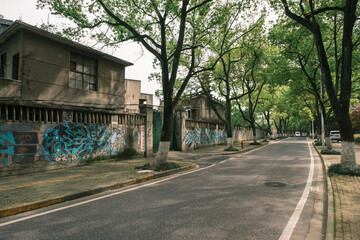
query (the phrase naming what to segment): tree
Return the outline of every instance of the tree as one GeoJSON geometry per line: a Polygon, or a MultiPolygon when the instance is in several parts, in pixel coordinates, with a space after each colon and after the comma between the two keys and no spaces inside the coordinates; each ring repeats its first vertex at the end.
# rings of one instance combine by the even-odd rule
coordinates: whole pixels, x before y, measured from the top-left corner
{"type": "Polygon", "coordinates": [[[179,1],[135,0],[112,1],[98,0],[89,1],[83,0],[38,0],[38,6],[44,8],[48,5],[53,14],[61,15],[71,20],[76,26],[63,31],[73,37],[89,36],[108,46],[117,46],[122,42],[131,40],[139,43],[151,53],[153,54],[161,69],[160,77],[162,85],[162,91],[164,99],[164,118],[159,149],[153,165],[158,165],[166,161],[169,149],[171,134],[171,128],[173,111],[190,79],[197,73],[206,70],[197,68],[198,64],[196,61],[199,51],[205,50],[209,40],[217,34],[217,24],[222,20],[221,13],[217,10],[222,3],[211,0],[183,0],[179,1]],[[190,63],[186,72],[182,72],[180,62],[186,60],[190,63]],[[176,94],[174,90],[175,82],[180,86],[176,94]]]}
{"type": "MultiPolygon", "coordinates": [[[[342,149],[341,164],[344,166],[351,166],[356,165],[356,158],[354,146],[354,140],[349,112],[350,104],[350,98],[352,87],[352,63],[354,47],[358,44],[358,41],[353,42],[353,35],[355,23],[357,20],[357,9],[358,0],[337,1],[332,1],[329,7],[327,2],[318,2],[315,4],[314,0],[309,0],[306,5],[304,1],[295,1],[281,0],[281,8],[284,9],[286,16],[290,18],[310,32],[314,38],[317,51],[317,55],[320,65],[322,76],[330,102],[334,112],[336,120],[339,126],[342,140],[342,149]],[[340,80],[340,91],[339,98],[333,80],[336,79],[331,72],[329,61],[329,54],[326,50],[323,38],[323,28],[335,20],[328,17],[328,15],[342,13],[343,21],[341,43],[341,70],[339,70],[340,80]]],[[[279,1],[271,1],[274,6],[278,6],[279,1]]]]}

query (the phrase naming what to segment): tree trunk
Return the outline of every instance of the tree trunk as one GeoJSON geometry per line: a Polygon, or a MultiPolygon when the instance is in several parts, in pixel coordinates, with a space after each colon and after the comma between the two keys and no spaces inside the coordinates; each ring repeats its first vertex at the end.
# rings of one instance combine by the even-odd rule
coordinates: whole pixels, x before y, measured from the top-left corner
{"type": "Polygon", "coordinates": [[[256,133],[256,128],[254,120],[252,120],[252,125],[251,123],[252,131],[253,142],[254,144],[258,141],[257,140],[256,136],[257,138],[256,133]]]}
{"type": "Polygon", "coordinates": [[[231,150],[231,149],[235,148],[233,146],[232,125],[231,108],[231,101],[227,96],[226,103],[226,124],[227,142],[227,149],[231,150]]]}
{"type": "Polygon", "coordinates": [[[171,99],[165,102],[168,103],[164,105],[164,109],[163,124],[160,142],[158,153],[157,153],[154,161],[153,166],[157,166],[166,162],[167,160],[169,150],[170,146],[171,132],[171,126],[173,119],[173,108],[171,98],[169,98],[171,99]]]}

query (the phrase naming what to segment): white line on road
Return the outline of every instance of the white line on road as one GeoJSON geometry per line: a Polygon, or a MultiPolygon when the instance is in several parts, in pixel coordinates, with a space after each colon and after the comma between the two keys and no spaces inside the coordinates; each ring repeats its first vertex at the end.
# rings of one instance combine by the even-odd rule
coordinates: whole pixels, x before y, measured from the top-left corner
{"type": "Polygon", "coordinates": [[[25,217],[14,220],[7,222],[1,223],[0,226],[1,227],[19,222],[46,215],[53,213],[71,208],[89,203],[99,200],[118,195],[136,190],[142,188],[150,186],[176,178],[204,170],[208,169],[215,166],[215,164],[211,165],[203,168],[201,168],[191,171],[174,175],[170,177],[153,182],[138,186],[128,189],[120,191],[106,195],[92,199],[73,204],[58,208],[40,213],[25,217]]]}
{"type": "Polygon", "coordinates": [[[298,221],[303,210],[310,192],[310,190],[312,183],[314,171],[314,159],[310,145],[309,141],[308,144],[308,149],[309,147],[311,161],[310,166],[309,173],[306,185],[302,195],[291,217],[281,235],[279,239],[280,240],[289,240],[292,235],[298,221]]]}
{"type": "Polygon", "coordinates": [[[218,162],[221,164],[227,162],[227,160],[222,160],[224,161],[218,162]]]}

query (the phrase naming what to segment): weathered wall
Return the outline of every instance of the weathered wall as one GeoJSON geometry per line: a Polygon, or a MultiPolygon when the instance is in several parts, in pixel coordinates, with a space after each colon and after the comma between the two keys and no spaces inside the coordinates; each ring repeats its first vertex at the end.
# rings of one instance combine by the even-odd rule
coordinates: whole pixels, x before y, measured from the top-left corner
{"type": "MultiPolygon", "coordinates": [[[[225,144],[227,139],[224,125],[218,124],[212,122],[198,121],[194,121],[186,119],[184,113],[177,113],[177,117],[179,124],[176,125],[180,128],[177,132],[181,132],[181,148],[179,149],[185,150],[189,150],[198,147],[208,145],[225,144]]],[[[251,140],[253,139],[252,132],[251,128],[235,128],[233,131],[233,137],[234,141],[240,141],[251,140]]],[[[263,130],[257,128],[256,139],[261,139],[265,137],[263,130]]]]}
{"type": "Polygon", "coordinates": [[[33,123],[6,123],[0,124],[0,168],[11,168],[34,167],[45,162],[49,164],[64,164],[69,165],[78,163],[83,160],[101,155],[113,155],[125,148],[133,148],[140,153],[140,126],[119,124],[103,125],[91,123],[74,123],[66,121],[55,124],[33,123]]]}
{"type": "Polygon", "coordinates": [[[93,55],[70,46],[64,45],[60,45],[56,42],[30,32],[24,31],[24,49],[20,56],[22,63],[21,74],[22,86],[22,100],[45,101],[59,103],[65,103],[71,105],[82,106],[107,107],[118,109],[122,108],[125,100],[125,67],[121,65],[93,55]],[[70,54],[72,52],[96,59],[98,62],[98,91],[93,91],[84,90],[69,87],[69,76],[70,54]]]}

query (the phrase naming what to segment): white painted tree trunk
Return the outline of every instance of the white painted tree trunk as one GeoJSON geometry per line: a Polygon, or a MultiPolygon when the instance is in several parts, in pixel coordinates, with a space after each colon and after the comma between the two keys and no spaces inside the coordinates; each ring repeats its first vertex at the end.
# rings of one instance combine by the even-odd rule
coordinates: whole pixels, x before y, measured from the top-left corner
{"type": "Polygon", "coordinates": [[[233,138],[227,138],[227,149],[233,149],[233,138]]]}
{"type": "Polygon", "coordinates": [[[341,146],[341,162],[342,166],[355,166],[356,164],[355,146],[354,142],[348,142],[342,141],[341,146]]]}
{"type": "Polygon", "coordinates": [[[325,139],[326,147],[327,150],[332,150],[332,148],[333,150],[331,141],[330,137],[326,137],[325,139]]]}
{"type": "Polygon", "coordinates": [[[159,149],[156,155],[153,166],[157,166],[161,164],[166,162],[167,160],[168,155],[170,146],[170,141],[161,141],[160,140],[159,149]]]}

